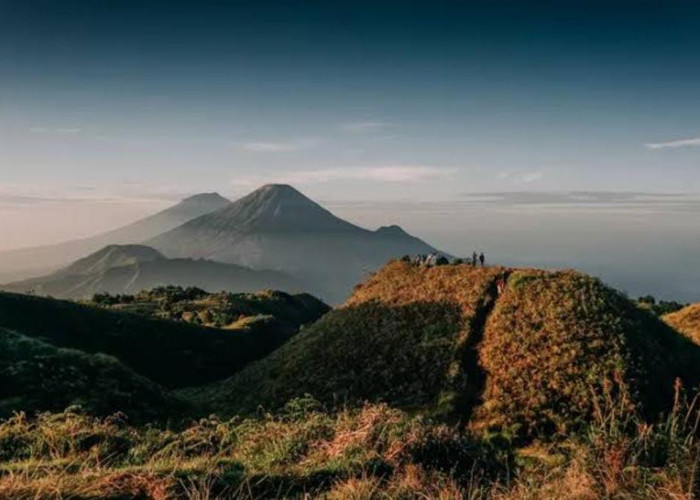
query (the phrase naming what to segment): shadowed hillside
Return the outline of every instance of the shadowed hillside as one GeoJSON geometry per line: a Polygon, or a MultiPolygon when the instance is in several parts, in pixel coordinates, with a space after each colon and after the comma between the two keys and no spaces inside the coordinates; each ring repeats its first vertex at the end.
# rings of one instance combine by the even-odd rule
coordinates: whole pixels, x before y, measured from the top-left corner
{"type": "Polygon", "coordinates": [[[78,349],[91,353],[101,352],[114,356],[139,373],[168,387],[178,387],[212,381],[233,374],[246,364],[269,353],[295,334],[299,326],[288,322],[272,321],[253,330],[244,328],[227,330],[208,328],[185,323],[151,319],[135,314],[108,311],[100,308],[64,301],[0,292],[0,327],[19,331],[26,335],[50,342],[58,346],[78,349]]]}
{"type": "Polygon", "coordinates": [[[161,387],[123,365],[116,358],[103,354],[89,354],[73,349],[58,348],[42,341],[0,328],[0,417],[8,417],[14,412],[22,411],[32,414],[37,411],[61,411],[70,405],[79,405],[87,412],[97,415],[109,415],[116,412],[126,413],[133,421],[146,422],[164,417],[177,406],[161,387]]]}
{"type": "Polygon", "coordinates": [[[663,316],[663,320],[672,327],[694,341],[695,343],[700,344],[700,303],[690,305],[676,312],[663,316]]]}
{"type": "Polygon", "coordinates": [[[309,394],[330,405],[370,401],[452,415],[479,428],[501,429],[520,435],[563,432],[582,424],[608,399],[653,414],[670,405],[676,376],[692,388],[697,381],[696,364],[700,359],[700,349],[622,296],[597,280],[575,272],[515,271],[501,268],[473,268],[467,265],[427,267],[393,261],[361,286],[342,308],[335,310],[263,360],[250,365],[229,380],[184,393],[223,413],[250,412],[260,405],[273,410],[292,397],[309,394]]]}

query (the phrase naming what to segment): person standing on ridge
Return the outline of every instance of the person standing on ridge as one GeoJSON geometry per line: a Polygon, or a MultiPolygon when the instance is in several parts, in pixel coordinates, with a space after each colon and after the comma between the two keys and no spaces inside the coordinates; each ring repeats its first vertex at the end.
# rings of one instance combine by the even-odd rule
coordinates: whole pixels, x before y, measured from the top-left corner
{"type": "Polygon", "coordinates": [[[484,267],[485,260],[485,256],[483,252],[481,252],[479,256],[479,262],[480,260],[481,267],[484,267]]]}
{"type": "Polygon", "coordinates": [[[476,251],[474,251],[472,255],[472,259],[471,261],[472,267],[476,267],[477,265],[477,261],[478,257],[476,251]]]}

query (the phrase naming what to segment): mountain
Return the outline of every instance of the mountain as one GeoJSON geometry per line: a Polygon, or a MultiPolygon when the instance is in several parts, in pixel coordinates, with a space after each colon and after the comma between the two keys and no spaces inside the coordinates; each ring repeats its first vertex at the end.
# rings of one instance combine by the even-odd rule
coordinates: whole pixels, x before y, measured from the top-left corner
{"type": "Polygon", "coordinates": [[[290,186],[274,184],[265,186],[221,209],[192,220],[145,243],[169,257],[198,257],[247,266],[256,269],[275,269],[296,276],[309,286],[309,291],[331,302],[342,301],[355,283],[390,259],[406,254],[429,253],[437,250],[395,226],[372,231],[354,225],[337,217],[290,186]]]}
{"type": "Polygon", "coordinates": [[[662,319],[673,328],[690,338],[696,343],[700,344],[700,303],[699,303],[689,305],[678,311],[664,315],[662,319]]]}
{"type": "Polygon", "coordinates": [[[103,273],[114,267],[130,266],[136,264],[164,260],[164,256],[152,248],[142,245],[109,245],[104,248],[71,264],[57,273],[61,275],[88,275],[98,273],[103,273]]]}
{"type": "Polygon", "coordinates": [[[383,268],[358,288],[345,305],[329,313],[262,360],[248,365],[230,379],[182,393],[207,409],[225,414],[255,412],[259,406],[274,411],[292,398],[308,394],[329,407],[383,402],[399,408],[449,416],[468,423],[473,429],[498,430],[525,436],[568,432],[591,421],[597,405],[610,403],[638,409],[653,417],[673,402],[674,382],[677,376],[691,388],[699,380],[696,367],[700,359],[700,349],[657,319],[596,279],[571,271],[554,272],[460,265],[425,267],[396,261],[383,268]]]}
{"type": "Polygon", "coordinates": [[[244,267],[205,260],[181,259],[168,259],[152,248],[142,245],[111,245],[48,275],[23,281],[0,285],[0,289],[13,292],[52,296],[57,298],[86,299],[97,293],[122,294],[131,294],[161,286],[197,287],[210,291],[249,292],[264,289],[295,291],[303,290],[303,285],[293,278],[283,273],[275,271],[252,270],[244,267]]]}
{"type": "MultiPolygon", "coordinates": [[[[102,308],[54,299],[0,292],[0,327],[59,347],[79,350],[91,354],[101,353],[113,356],[129,368],[155,382],[169,388],[195,385],[220,379],[232,375],[248,363],[264,356],[295,335],[302,325],[288,312],[281,321],[270,321],[253,328],[246,327],[222,329],[208,328],[180,321],[168,321],[148,318],[141,315],[107,310],[102,308]]],[[[296,308],[303,319],[313,321],[326,312],[324,304],[312,310],[313,305],[306,299],[297,300],[291,298],[283,301],[287,308],[296,308]]],[[[256,307],[261,314],[270,310],[265,306],[269,299],[261,295],[256,298],[260,305],[256,307]]],[[[166,300],[161,306],[168,309],[174,306],[173,302],[166,300]]],[[[269,302],[282,302],[278,296],[269,302]]]]}
{"type": "Polygon", "coordinates": [[[188,221],[226,206],[231,202],[216,193],[205,193],[192,196],[165,210],[118,229],[92,237],[64,242],[59,244],[0,252],[0,281],[12,281],[47,273],[67,264],[75,259],[111,244],[139,243],[176,227],[188,221]]]}

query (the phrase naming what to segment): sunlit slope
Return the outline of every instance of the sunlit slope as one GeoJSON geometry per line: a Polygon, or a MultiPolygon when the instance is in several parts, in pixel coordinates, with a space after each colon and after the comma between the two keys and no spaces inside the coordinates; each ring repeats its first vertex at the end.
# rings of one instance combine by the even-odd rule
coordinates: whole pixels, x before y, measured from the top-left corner
{"type": "Polygon", "coordinates": [[[513,272],[487,323],[483,340],[479,348],[479,363],[486,376],[483,404],[478,408],[474,420],[476,426],[512,429],[520,433],[568,431],[571,427],[608,413],[613,408],[623,414],[634,406],[650,415],[663,410],[673,399],[674,382],[677,376],[690,388],[698,381],[699,349],[647,312],[637,307],[624,296],[593,278],[573,271],[551,272],[529,270],[513,272]]]}
{"type": "Polygon", "coordinates": [[[500,268],[475,269],[468,266],[417,267],[411,264],[395,261],[386,266],[361,286],[344,306],[328,314],[265,359],[251,365],[233,378],[206,388],[189,391],[189,395],[225,414],[253,411],[260,405],[274,410],[290,398],[308,393],[327,404],[357,403],[365,400],[389,402],[395,406],[451,410],[455,404],[456,396],[463,397],[469,382],[462,363],[477,328],[493,299],[497,279],[504,273],[500,268]]]}
{"type": "Polygon", "coordinates": [[[116,358],[103,354],[90,354],[74,349],[58,348],[42,341],[0,328],[0,418],[10,417],[13,412],[22,411],[31,414],[37,411],[61,411],[70,405],[80,405],[84,411],[98,415],[108,415],[118,412],[126,413],[131,420],[139,422],[165,417],[178,407],[161,387],[123,365],[116,358]]]}
{"type": "Polygon", "coordinates": [[[700,344],[700,303],[690,305],[676,312],[665,315],[663,319],[665,322],[678,331],[690,338],[696,343],[700,344]]]}
{"type": "Polygon", "coordinates": [[[272,411],[292,397],[309,394],[330,406],[382,401],[398,407],[458,418],[475,428],[500,430],[523,436],[570,430],[613,407],[625,411],[635,407],[651,415],[666,408],[673,400],[674,381],[678,377],[690,388],[698,381],[696,366],[700,363],[700,349],[602,282],[579,273],[458,266],[419,267],[405,262],[391,262],[356,290],[352,298],[263,360],[250,365],[226,381],[184,392],[207,409],[227,414],[254,411],[260,406],[272,411]]]}

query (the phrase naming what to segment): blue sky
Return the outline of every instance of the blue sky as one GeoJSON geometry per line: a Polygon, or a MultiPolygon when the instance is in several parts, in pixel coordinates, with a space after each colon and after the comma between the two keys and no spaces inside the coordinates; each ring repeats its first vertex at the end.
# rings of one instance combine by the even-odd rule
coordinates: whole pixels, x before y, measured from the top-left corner
{"type": "Polygon", "coordinates": [[[14,240],[6,246],[92,232],[101,224],[125,222],[193,192],[215,190],[233,198],[267,182],[289,182],[322,200],[427,201],[457,200],[464,192],[584,190],[664,192],[699,192],[700,183],[700,8],[696,1],[584,2],[329,1],[243,2],[0,0],[0,209],[10,214],[0,226],[14,240]],[[70,232],[51,221],[72,213],[70,232]],[[85,202],[95,205],[86,216],[85,202]]]}

